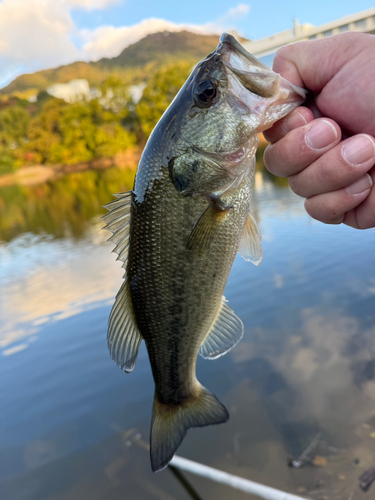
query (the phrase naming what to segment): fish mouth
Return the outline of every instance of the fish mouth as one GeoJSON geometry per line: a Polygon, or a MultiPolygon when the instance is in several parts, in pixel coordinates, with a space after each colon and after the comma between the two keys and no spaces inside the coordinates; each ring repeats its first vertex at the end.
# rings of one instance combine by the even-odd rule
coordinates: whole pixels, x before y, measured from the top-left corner
{"type": "Polygon", "coordinates": [[[275,121],[281,118],[305,101],[308,91],[291,83],[273,71],[251,54],[230,34],[224,33],[215,52],[220,55],[228,76],[228,92],[238,96],[240,101],[248,107],[249,111],[263,116],[257,130],[259,132],[264,131],[272,125],[271,120],[275,121]],[[235,80],[242,85],[245,89],[241,90],[235,80]],[[246,96],[246,88],[249,92],[246,96]]]}
{"type": "Polygon", "coordinates": [[[269,68],[251,54],[230,34],[224,33],[221,37],[217,50],[220,54],[224,65],[230,72],[234,73],[245,87],[245,88],[262,97],[272,97],[275,92],[275,79],[276,74],[272,72],[269,68]]]}
{"type": "Polygon", "coordinates": [[[217,52],[221,54],[223,62],[226,66],[235,68],[238,72],[242,69],[244,71],[248,71],[249,67],[258,68],[269,72],[270,69],[250,53],[239,43],[235,37],[225,32],[220,38],[220,42],[217,48],[217,52]]]}
{"type": "Polygon", "coordinates": [[[294,85],[282,78],[245,49],[236,39],[235,37],[225,32],[221,37],[217,50],[221,55],[224,66],[233,73],[234,73],[244,86],[249,90],[260,97],[271,98],[279,94],[281,98],[287,98],[291,93],[295,95],[297,100],[305,100],[308,91],[294,85]]]}

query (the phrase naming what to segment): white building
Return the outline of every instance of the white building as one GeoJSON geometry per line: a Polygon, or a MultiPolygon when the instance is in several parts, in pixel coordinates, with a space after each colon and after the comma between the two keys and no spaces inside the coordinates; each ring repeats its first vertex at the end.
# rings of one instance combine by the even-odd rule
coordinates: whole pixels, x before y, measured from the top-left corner
{"type": "Polygon", "coordinates": [[[318,39],[323,38],[347,31],[375,34],[375,7],[364,11],[350,15],[332,22],[321,25],[316,27],[310,24],[304,24],[300,25],[296,19],[294,22],[294,27],[290,29],[256,41],[250,41],[243,44],[246,49],[258,58],[262,59],[266,64],[270,63],[276,51],[281,47],[298,41],[318,39]]]}
{"type": "Polygon", "coordinates": [[[146,83],[141,83],[137,85],[133,85],[129,87],[129,91],[130,97],[131,97],[134,104],[137,104],[140,100],[142,98],[143,92],[146,86],[146,83]]]}
{"type": "Polygon", "coordinates": [[[72,103],[82,99],[88,99],[91,97],[90,92],[90,88],[87,79],[76,79],[71,81],[68,83],[61,83],[55,84],[46,89],[51,96],[62,99],[66,102],[72,103]]]}

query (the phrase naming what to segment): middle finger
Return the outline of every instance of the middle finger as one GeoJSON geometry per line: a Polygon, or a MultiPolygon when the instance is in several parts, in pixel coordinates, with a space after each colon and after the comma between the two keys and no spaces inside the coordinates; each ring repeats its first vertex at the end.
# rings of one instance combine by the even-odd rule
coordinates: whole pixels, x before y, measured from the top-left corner
{"type": "Polygon", "coordinates": [[[278,141],[267,146],[264,155],[264,162],[268,170],[277,176],[284,177],[296,174],[318,159],[321,156],[340,142],[341,136],[341,131],[338,125],[332,120],[325,119],[317,119],[302,127],[299,127],[291,131],[284,137],[278,141]]]}
{"type": "Polygon", "coordinates": [[[327,152],[306,168],[296,175],[289,177],[289,183],[292,190],[297,194],[303,197],[308,198],[320,194],[337,190],[348,186],[364,175],[375,164],[375,144],[374,140],[371,136],[364,134],[360,134],[342,142],[332,149],[327,152]]]}

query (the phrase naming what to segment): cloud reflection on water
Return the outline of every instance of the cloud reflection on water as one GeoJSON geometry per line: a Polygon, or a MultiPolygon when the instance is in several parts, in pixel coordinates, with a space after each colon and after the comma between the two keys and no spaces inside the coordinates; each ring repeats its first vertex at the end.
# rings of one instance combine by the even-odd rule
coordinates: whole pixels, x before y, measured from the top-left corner
{"type": "MultiPolygon", "coordinates": [[[[115,259],[110,256],[111,244],[104,244],[107,235],[101,229],[102,223],[93,224],[87,232],[84,240],[78,242],[46,240],[42,236],[38,242],[33,238],[32,249],[28,246],[18,248],[16,252],[7,252],[7,273],[4,268],[0,282],[0,310],[2,321],[0,327],[0,348],[5,349],[2,354],[7,355],[14,354],[26,348],[28,343],[12,346],[38,333],[40,325],[50,321],[58,321],[80,313],[112,302],[121,280],[121,272],[116,268],[121,266],[114,263],[115,259]]],[[[12,245],[17,246],[17,241],[13,241],[12,245]]]]}
{"type": "MultiPolygon", "coordinates": [[[[375,315],[373,305],[374,273],[373,232],[353,233],[350,228],[324,226],[310,220],[304,211],[302,201],[287,189],[277,189],[265,178],[262,184],[258,182],[254,206],[264,237],[265,259],[258,269],[237,257],[225,293],[231,305],[245,323],[245,338],[228,355],[212,363],[198,359],[198,378],[223,401],[232,415],[227,424],[190,431],[179,451],[181,455],[278,488],[295,492],[300,486],[312,498],[348,499],[360,473],[372,464],[375,426],[375,315]],[[296,458],[318,431],[323,431],[325,441],[341,451],[328,456],[328,466],[320,468],[307,467],[298,471],[287,467],[286,458],[289,453],[296,458]],[[361,460],[358,466],[352,465],[355,458],[361,460]],[[319,488],[319,495],[310,492],[319,488]]],[[[105,326],[109,309],[121,281],[122,271],[110,252],[113,246],[103,243],[107,236],[96,218],[78,238],[27,234],[0,247],[1,259],[5,264],[0,271],[0,347],[7,356],[2,359],[2,398],[6,402],[0,434],[0,487],[5,486],[5,498],[27,498],[31,500],[69,500],[123,498],[125,490],[130,498],[184,498],[175,480],[166,473],[152,476],[147,453],[129,442],[131,429],[148,439],[153,383],[145,348],[141,350],[134,373],[125,376],[110,360],[105,344],[105,326]],[[37,338],[35,348],[25,348],[37,338]]],[[[197,481],[199,491],[205,500],[241,500],[242,494],[202,481],[197,481]]]]}

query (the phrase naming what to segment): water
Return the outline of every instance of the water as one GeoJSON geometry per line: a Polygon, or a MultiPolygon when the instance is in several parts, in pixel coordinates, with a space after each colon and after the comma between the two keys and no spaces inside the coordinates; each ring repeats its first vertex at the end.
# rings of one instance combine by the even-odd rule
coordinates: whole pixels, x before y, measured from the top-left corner
{"type": "MultiPolygon", "coordinates": [[[[111,200],[110,193],[126,190],[131,173],[113,169],[106,171],[77,174],[42,185],[0,189],[0,499],[5,500],[78,500],[187,499],[191,498],[169,470],[156,474],[151,473],[148,454],[142,445],[148,440],[153,394],[153,383],[147,354],[143,345],[133,374],[127,375],[117,368],[108,355],[105,338],[108,315],[123,274],[101,227],[102,204],[111,200]]],[[[314,499],[358,500],[370,497],[358,489],[358,477],[375,462],[375,230],[359,232],[344,226],[327,226],[309,219],[303,208],[303,201],[282,185],[277,185],[263,172],[258,172],[254,210],[263,234],[264,260],[258,269],[237,256],[225,292],[232,308],[245,322],[245,336],[239,345],[224,357],[214,361],[198,360],[198,379],[225,403],[232,416],[227,424],[190,430],[177,454],[265,484],[314,499]],[[308,465],[298,470],[287,466],[288,456],[297,458],[320,431],[321,437],[316,454],[324,458],[321,466],[308,465]]],[[[252,498],[204,479],[186,475],[203,500],[252,498]]]]}

